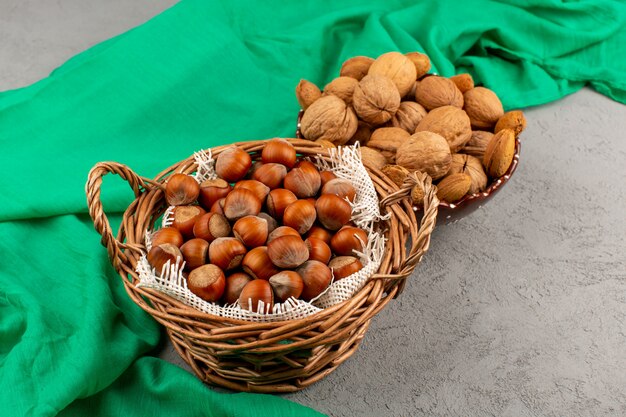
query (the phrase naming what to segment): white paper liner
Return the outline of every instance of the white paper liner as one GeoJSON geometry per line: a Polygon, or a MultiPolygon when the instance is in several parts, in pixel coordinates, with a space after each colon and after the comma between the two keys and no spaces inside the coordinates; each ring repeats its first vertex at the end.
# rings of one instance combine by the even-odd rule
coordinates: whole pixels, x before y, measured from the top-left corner
{"type": "MultiPolygon", "coordinates": [[[[362,269],[355,274],[332,283],[325,292],[310,302],[291,298],[283,303],[277,303],[270,314],[255,313],[241,308],[238,304],[222,306],[202,300],[188,289],[186,281],[182,276],[182,263],[177,266],[166,265],[162,274],[158,276],[147,260],[145,255],[140,258],[136,268],[139,278],[138,287],[152,288],[167,294],[184,303],[200,311],[218,316],[257,322],[271,322],[303,318],[351,298],[367,282],[368,278],[378,270],[384,254],[385,240],[382,235],[373,231],[375,223],[388,217],[380,215],[378,197],[371,179],[361,161],[360,149],[358,145],[331,149],[331,164],[318,158],[312,160],[319,168],[332,171],[337,177],[349,180],[356,188],[356,196],[353,204],[353,220],[356,225],[368,232],[368,242],[363,252],[358,255],[363,265],[362,269]]],[[[217,177],[214,170],[214,162],[210,150],[203,150],[193,154],[198,167],[194,177],[199,183],[217,177]]],[[[170,226],[172,222],[172,213],[173,207],[169,207],[163,215],[162,227],[170,226]]],[[[146,247],[150,251],[152,232],[148,231],[146,235],[146,247]]]]}

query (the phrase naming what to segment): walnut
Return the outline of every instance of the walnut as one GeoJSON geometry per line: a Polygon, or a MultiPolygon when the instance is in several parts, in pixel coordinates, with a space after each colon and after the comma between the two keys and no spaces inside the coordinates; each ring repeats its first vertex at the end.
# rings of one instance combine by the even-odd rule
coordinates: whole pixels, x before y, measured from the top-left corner
{"type": "Polygon", "coordinates": [[[469,194],[474,194],[482,191],[486,188],[488,180],[487,176],[483,168],[482,162],[477,158],[473,156],[464,154],[454,154],[452,157],[452,161],[448,175],[458,173],[466,173],[471,179],[471,185],[469,189],[469,194]]]}
{"type": "Polygon", "coordinates": [[[415,132],[428,131],[436,133],[442,136],[448,141],[451,152],[455,152],[466,144],[471,139],[471,127],[470,120],[466,113],[457,107],[451,106],[443,106],[434,109],[425,116],[418,125],[415,132]]]}
{"type": "Polygon", "coordinates": [[[467,144],[463,147],[461,151],[466,154],[476,157],[481,160],[484,156],[485,150],[489,142],[493,136],[493,133],[485,131],[472,131],[471,137],[467,144]]]}
{"type": "Polygon", "coordinates": [[[450,105],[461,108],[463,107],[463,95],[455,84],[450,80],[446,78],[437,76],[429,76],[424,78],[417,84],[415,94],[416,101],[429,111],[435,108],[443,106],[450,105]]]}
{"type": "Polygon", "coordinates": [[[366,146],[360,148],[361,155],[361,159],[364,165],[369,168],[374,168],[379,170],[383,168],[387,164],[387,160],[381,153],[374,149],[366,146]]]}
{"type": "Polygon", "coordinates": [[[352,98],[354,90],[358,82],[356,79],[349,77],[339,77],[336,78],[324,87],[323,95],[334,95],[342,99],[346,104],[351,105],[352,103],[352,98]]]}
{"type": "Polygon", "coordinates": [[[410,171],[420,171],[426,173],[435,179],[445,176],[449,169],[452,160],[449,145],[445,138],[435,133],[425,131],[416,133],[408,138],[397,150],[396,159],[397,164],[406,168],[410,171]]]}
{"type": "Polygon", "coordinates": [[[464,108],[470,119],[472,126],[485,130],[492,130],[498,119],[504,115],[503,106],[496,94],[492,91],[484,87],[476,87],[465,92],[463,96],[464,100],[464,108]]]}
{"type": "Polygon", "coordinates": [[[371,136],[372,130],[369,124],[359,120],[358,123],[358,127],[355,133],[352,137],[345,145],[352,145],[358,142],[361,145],[366,145],[369,140],[371,136]]]}
{"type": "Polygon", "coordinates": [[[344,101],[333,95],[329,95],[318,99],[305,111],[301,121],[301,132],[306,139],[314,141],[320,139],[328,140],[336,145],[343,145],[353,136],[356,131],[358,125],[358,121],[355,113],[344,101]]]}
{"type": "Polygon", "coordinates": [[[417,78],[415,66],[409,58],[398,52],[388,52],[378,57],[369,68],[368,75],[381,75],[386,76],[392,80],[396,86],[399,92],[401,97],[406,96],[410,91],[417,78]]]}
{"type": "Polygon", "coordinates": [[[395,163],[396,153],[398,147],[409,138],[410,134],[401,128],[391,127],[383,127],[375,130],[371,135],[370,139],[367,144],[367,146],[380,152],[386,158],[389,163],[395,163]]]}
{"type": "Polygon", "coordinates": [[[371,65],[374,61],[374,59],[369,57],[363,56],[356,56],[345,61],[342,65],[340,72],[340,76],[345,76],[354,78],[359,81],[367,74],[371,65]]]}
{"type": "Polygon", "coordinates": [[[419,123],[427,113],[427,111],[420,104],[409,101],[403,101],[400,105],[394,116],[392,117],[391,122],[392,126],[401,128],[412,134],[414,133],[416,128],[419,123]]]}
{"type": "Polygon", "coordinates": [[[390,120],[400,106],[400,95],[393,81],[387,77],[379,75],[367,75],[360,81],[353,94],[353,105],[356,112],[362,120],[373,125],[380,125],[390,120]]]}

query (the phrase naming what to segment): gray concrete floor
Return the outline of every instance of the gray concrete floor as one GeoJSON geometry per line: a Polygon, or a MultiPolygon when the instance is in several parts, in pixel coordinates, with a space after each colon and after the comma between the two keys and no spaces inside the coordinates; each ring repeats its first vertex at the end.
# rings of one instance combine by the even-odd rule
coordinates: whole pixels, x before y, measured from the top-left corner
{"type": "MultiPolygon", "coordinates": [[[[626,107],[587,89],[560,101],[526,110],[529,126],[523,137],[523,153],[517,173],[501,193],[482,209],[458,223],[435,230],[430,251],[408,284],[404,294],[375,319],[359,351],[333,374],[305,391],[283,397],[335,416],[626,416],[626,133],[626,107]]],[[[138,25],[172,4],[174,0],[80,0],[46,1],[0,0],[0,91],[25,86],[41,78],[75,54],[96,43],[138,25]]],[[[184,366],[168,344],[160,352],[161,357],[184,366]]]]}

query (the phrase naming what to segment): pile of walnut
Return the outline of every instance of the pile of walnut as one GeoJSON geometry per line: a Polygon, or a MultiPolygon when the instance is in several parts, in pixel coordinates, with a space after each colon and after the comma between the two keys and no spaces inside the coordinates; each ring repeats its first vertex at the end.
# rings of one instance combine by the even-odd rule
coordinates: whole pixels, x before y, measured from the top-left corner
{"type": "MultiPolygon", "coordinates": [[[[409,172],[420,171],[428,173],[437,182],[439,198],[452,204],[467,195],[479,193],[487,187],[489,179],[494,180],[504,175],[512,163],[515,150],[515,139],[525,127],[526,122],[522,111],[504,112],[502,104],[494,92],[484,87],[476,87],[470,74],[461,74],[448,78],[427,74],[430,69],[430,60],[426,55],[415,52],[404,55],[398,52],[388,52],[375,59],[362,56],[352,58],[343,63],[339,76],[325,86],[323,92],[311,82],[302,79],[296,89],[296,96],[303,110],[300,129],[303,137],[329,147],[360,142],[363,162],[380,170],[400,186],[409,172]]],[[[417,205],[421,200],[420,189],[414,188],[413,200],[417,205]]]]}
{"type": "Polygon", "coordinates": [[[349,202],[354,200],[356,192],[350,181],[338,178],[330,171],[319,171],[312,162],[297,161],[295,148],[285,139],[271,139],[262,150],[261,161],[253,162],[248,152],[234,146],[221,152],[216,160],[215,170],[219,178],[198,183],[193,177],[183,174],[174,174],[168,179],[165,190],[167,203],[174,207],[172,226],[160,229],[154,234],[147,258],[159,276],[168,266],[185,263],[184,274],[190,291],[207,301],[230,305],[237,303],[243,308],[256,312],[271,312],[274,302],[284,302],[292,297],[310,301],[327,289],[333,276],[335,281],[351,275],[363,267],[353,251],[362,252],[368,239],[367,233],[351,224],[352,207],[349,202]]]}

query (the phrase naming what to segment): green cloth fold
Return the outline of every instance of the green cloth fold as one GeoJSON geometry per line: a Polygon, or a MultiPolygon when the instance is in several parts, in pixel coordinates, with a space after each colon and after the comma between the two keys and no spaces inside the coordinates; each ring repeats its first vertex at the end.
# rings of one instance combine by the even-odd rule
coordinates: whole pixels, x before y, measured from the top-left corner
{"type": "MultiPolygon", "coordinates": [[[[270,396],[216,394],[173,365],[145,356],[159,341],[158,324],[130,301],[106,257],[86,210],[84,188],[87,172],[98,161],[113,160],[127,164],[140,175],[150,177],[197,150],[235,141],[293,135],[298,108],[293,90],[301,77],[323,86],[338,74],[342,61],[354,55],[376,56],[390,50],[426,52],[432,59],[434,71],[446,76],[465,71],[499,94],[507,110],[554,101],[587,85],[620,102],[626,102],[626,4],[618,1],[424,1],[270,2],[185,0],[141,26],[74,57],[44,80],[22,89],[0,93],[0,199],[0,385],[0,415],[143,415],[155,413],[173,415],[316,415],[313,411],[270,396]]],[[[133,195],[121,180],[105,178],[103,188],[104,207],[115,227],[133,195]]]]}

